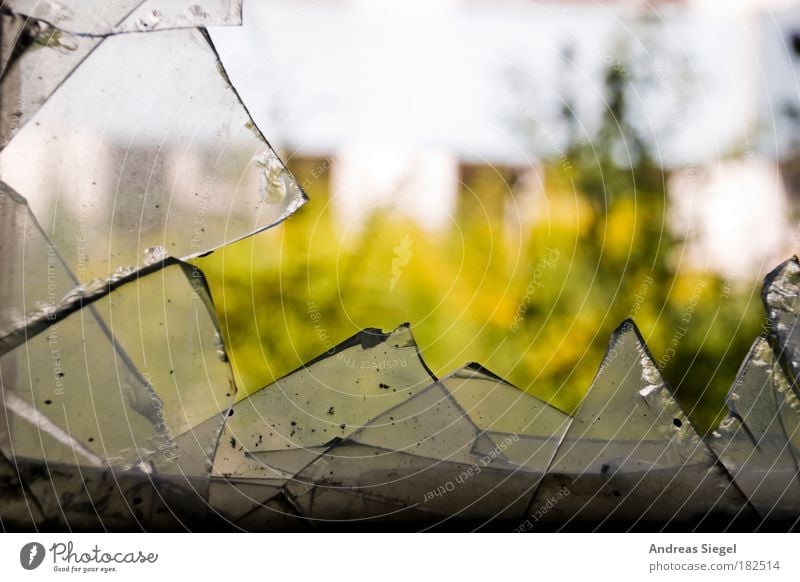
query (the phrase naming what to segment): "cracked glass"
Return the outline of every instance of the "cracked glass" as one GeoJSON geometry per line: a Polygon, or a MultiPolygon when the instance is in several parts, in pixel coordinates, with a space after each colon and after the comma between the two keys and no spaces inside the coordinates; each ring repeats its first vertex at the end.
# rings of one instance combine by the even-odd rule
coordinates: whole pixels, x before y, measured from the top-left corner
{"type": "Polygon", "coordinates": [[[377,522],[418,529],[512,528],[532,519],[529,529],[656,529],[745,524],[796,523],[800,501],[800,400],[797,393],[800,353],[796,324],[800,308],[800,262],[792,257],[767,276],[762,292],[769,332],[756,340],[727,396],[728,415],[712,433],[700,436],[669,388],[632,319],[615,330],[592,386],[572,415],[562,412],[473,362],[437,380],[425,362],[407,323],[389,332],[368,328],[262,389],[243,397],[237,391],[209,289],[202,271],[188,261],[280,223],[304,204],[306,195],[254,122],[227,74],[206,27],[241,25],[242,5],[239,0],[86,2],[13,0],[3,3],[0,181],[0,297],[0,528],[9,529],[92,530],[269,530],[358,526],[377,522]]]}

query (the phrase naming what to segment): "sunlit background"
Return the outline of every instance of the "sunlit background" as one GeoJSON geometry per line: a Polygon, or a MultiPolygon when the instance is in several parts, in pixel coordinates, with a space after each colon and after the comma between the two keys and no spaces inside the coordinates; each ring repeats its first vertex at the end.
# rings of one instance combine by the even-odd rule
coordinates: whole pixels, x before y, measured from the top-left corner
{"type": "Polygon", "coordinates": [[[761,277],[797,248],[795,214],[800,186],[799,137],[800,5],[793,2],[741,1],[635,2],[489,0],[264,0],[245,2],[244,27],[212,29],[211,36],[234,83],[256,121],[311,198],[286,224],[203,258],[243,395],[259,388],[366,327],[391,329],[408,320],[426,361],[438,376],[473,360],[568,412],[577,405],[599,366],[611,332],[628,316],[636,321],[665,376],[701,430],[713,426],[742,359],[762,328],[761,277]]]}

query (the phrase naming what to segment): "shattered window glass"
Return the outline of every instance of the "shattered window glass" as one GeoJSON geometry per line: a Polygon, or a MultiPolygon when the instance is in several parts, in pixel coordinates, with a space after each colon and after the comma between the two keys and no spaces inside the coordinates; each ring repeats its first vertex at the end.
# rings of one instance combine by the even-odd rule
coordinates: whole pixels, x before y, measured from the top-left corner
{"type": "Polygon", "coordinates": [[[121,34],[108,37],[81,63],[21,128],[0,154],[0,170],[6,183],[24,197],[53,243],[61,250],[68,267],[82,283],[110,276],[118,268],[149,264],[168,256],[183,258],[196,256],[276,224],[304,204],[304,194],[256,127],[231,86],[206,33],[192,28],[144,34],[121,34]],[[30,172],[32,166],[46,171],[30,172]]]}
{"type": "Polygon", "coordinates": [[[0,154],[0,397],[0,526],[5,530],[266,530],[363,527],[380,522],[411,529],[578,530],[758,527],[792,529],[800,515],[800,428],[798,315],[800,263],[792,258],[768,275],[762,292],[770,330],[755,341],[727,397],[728,415],[711,435],[699,434],[667,385],[632,319],[624,322],[613,335],[594,381],[575,412],[567,414],[474,362],[438,378],[431,372],[406,323],[389,332],[368,328],[252,394],[238,394],[206,276],[190,260],[279,224],[302,206],[307,197],[254,122],[228,76],[205,27],[241,24],[240,1],[41,2],[16,0],[3,4],[2,147],[0,154]]]}
{"type": "Polygon", "coordinates": [[[709,442],[711,448],[763,519],[792,519],[800,501],[800,482],[797,478],[797,458],[793,455],[788,433],[782,424],[776,397],[785,393],[782,388],[777,392],[773,383],[786,382],[766,338],[758,338],[745,361],[727,398],[729,412],[709,442]]]}

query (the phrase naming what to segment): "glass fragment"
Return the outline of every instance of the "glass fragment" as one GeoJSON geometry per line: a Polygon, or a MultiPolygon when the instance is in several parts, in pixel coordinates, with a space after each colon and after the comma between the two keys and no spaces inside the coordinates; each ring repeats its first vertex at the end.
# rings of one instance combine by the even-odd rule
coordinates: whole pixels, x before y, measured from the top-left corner
{"type": "Polygon", "coordinates": [[[631,524],[662,523],[699,523],[719,515],[726,519],[750,512],[746,500],[719,465],[667,388],[634,323],[629,319],[615,331],[598,374],[575,415],[554,460],[531,505],[534,513],[557,497],[560,491],[569,492],[544,516],[546,521],[555,520],[567,529],[572,524],[591,523],[598,527],[616,522],[631,524]]]}
{"type": "Polygon", "coordinates": [[[762,298],[767,314],[770,335],[780,359],[790,376],[797,382],[800,378],[800,326],[798,326],[798,316],[800,316],[800,263],[796,257],[792,257],[777,267],[767,275],[762,291],[762,298]]]}
{"type": "Polygon", "coordinates": [[[45,102],[0,153],[0,170],[3,180],[23,196],[81,284],[109,277],[119,268],[128,269],[152,261],[151,249],[161,248],[167,257],[194,257],[274,225],[290,215],[306,201],[305,195],[256,127],[228,79],[207,34],[200,30],[185,29],[146,34],[115,35],[104,40],[45,102]]]}
{"type": "Polygon", "coordinates": [[[782,372],[766,339],[758,338],[743,364],[727,398],[729,413],[715,432],[708,440],[709,445],[753,506],[764,520],[782,520],[795,518],[800,504],[800,479],[796,462],[781,421],[773,388],[773,378],[782,372]]]}

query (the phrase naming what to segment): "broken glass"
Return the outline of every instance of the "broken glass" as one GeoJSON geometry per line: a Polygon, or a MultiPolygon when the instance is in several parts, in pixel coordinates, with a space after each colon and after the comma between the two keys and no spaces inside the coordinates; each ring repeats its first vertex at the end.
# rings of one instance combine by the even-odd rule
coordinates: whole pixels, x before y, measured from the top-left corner
{"type": "Polygon", "coordinates": [[[235,391],[204,276],[184,261],[274,225],[301,206],[306,197],[253,122],[202,27],[241,23],[239,0],[9,1],[0,16],[16,42],[2,46],[0,226],[7,235],[1,240],[0,327],[0,527],[103,530],[223,528],[253,530],[409,522],[422,527],[483,527],[490,522],[542,521],[555,528],[685,524],[790,521],[798,515],[798,464],[800,460],[800,401],[795,390],[799,364],[795,325],[800,307],[800,264],[793,258],[770,274],[764,288],[772,345],[757,339],[727,399],[730,413],[714,435],[702,440],[667,388],[632,321],[617,329],[593,385],[572,418],[473,363],[438,381],[424,364],[407,324],[389,333],[370,328],[233,406],[235,391]]]}
{"type": "Polygon", "coordinates": [[[504,448],[503,453],[507,460],[544,475],[569,425],[569,415],[518,389],[474,362],[442,379],[441,383],[491,442],[490,446],[492,450],[510,436],[516,436],[504,448]]]}
{"type": "Polygon", "coordinates": [[[758,338],[743,364],[727,397],[728,414],[708,441],[710,446],[763,520],[782,520],[795,518],[800,504],[800,483],[797,466],[779,415],[773,383],[775,377],[783,374],[766,339],[758,338]]]}
{"type": "Polygon", "coordinates": [[[345,518],[343,507],[360,506],[359,518],[375,520],[432,521],[441,525],[452,519],[483,520],[521,519],[525,514],[532,492],[547,467],[566,427],[567,416],[517,389],[476,364],[470,364],[379,415],[368,424],[332,447],[297,475],[286,487],[308,518],[325,520],[345,518]],[[522,438],[530,439],[534,446],[513,449],[522,438]],[[514,462],[506,454],[514,450],[514,462]]]}
{"type": "Polygon", "coordinates": [[[4,56],[0,67],[2,83],[6,86],[5,94],[14,93],[16,98],[3,105],[10,117],[3,139],[7,142],[33,115],[72,72],[102,41],[104,36],[129,32],[142,32],[167,29],[241,24],[241,0],[213,0],[200,3],[189,1],[144,1],[140,0],[107,2],[55,2],[36,0],[7,0],[2,15],[4,33],[15,36],[14,51],[4,56]]]}
{"type": "MultiPolygon", "coordinates": [[[[25,491],[25,487],[20,478],[19,468],[0,451],[0,529],[6,531],[15,524],[32,524],[38,528],[44,521],[44,516],[36,500],[30,493],[25,491]]],[[[0,435],[5,440],[5,430],[0,435]]],[[[1,424],[5,419],[0,419],[1,424]]]]}
{"type": "Polygon", "coordinates": [[[800,378],[800,326],[797,325],[800,314],[800,263],[796,257],[792,257],[777,267],[767,275],[762,291],[762,300],[765,307],[770,328],[770,335],[780,359],[790,376],[796,383],[800,378]]]}
{"type": "Polygon", "coordinates": [[[63,81],[102,40],[98,38],[82,37],[65,32],[42,21],[14,14],[0,13],[4,34],[13,35],[17,40],[13,50],[4,55],[0,67],[0,81],[4,89],[0,92],[2,102],[2,139],[0,150],[43,104],[46,100],[63,81]]]}
{"type": "Polygon", "coordinates": [[[71,34],[80,35],[100,36],[130,32],[141,32],[179,28],[233,25],[242,25],[242,0],[115,0],[111,2],[100,0],[5,0],[5,5],[14,13],[38,19],[71,34]]]}
{"type": "Polygon", "coordinates": [[[150,264],[166,257],[194,257],[278,223],[305,203],[305,195],[258,130],[231,85],[206,33],[193,28],[152,33],[115,35],[104,40],[33,115],[0,154],[0,171],[5,182],[22,195],[80,283],[108,277],[117,269],[150,264]]]}
{"type": "Polygon", "coordinates": [[[639,524],[701,523],[705,519],[719,514],[728,519],[732,516],[747,515],[749,511],[746,500],[719,465],[667,388],[634,323],[628,319],[615,331],[597,376],[573,418],[569,429],[531,506],[533,514],[553,499],[560,490],[569,492],[546,515],[547,520],[557,520],[564,528],[576,523],[593,523],[598,527],[616,522],[639,524]]]}
{"type": "Polygon", "coordinates": [[[214,464],[215,474],[233,478],[261,477],[285,481],[326,448],[333,440],[344,438],[383,412],[429,385],[435,380],[422,360],[408,325],[403,325],[389,333],[373,328],[362,331],[294,372],[253,394],[235,405],[223,431],[214,464]]]}
{"type": "MultiPolygon", "coordinates": [[[[4,183],[0,181],[0,224],[6,236],[0,237],[0,257],[3,267],[3,276],[0,280],[0,296],[4,299],[0,305],[0,337],[6,335],[28,316],[32,318],[43,315],[51,316],[56,304],[75,286],[76,282],[65,267],[56,248],[49,241],[23,199],[4,183]]],[[[0,355],[6,350],[0,349],[0,355]]]]}

